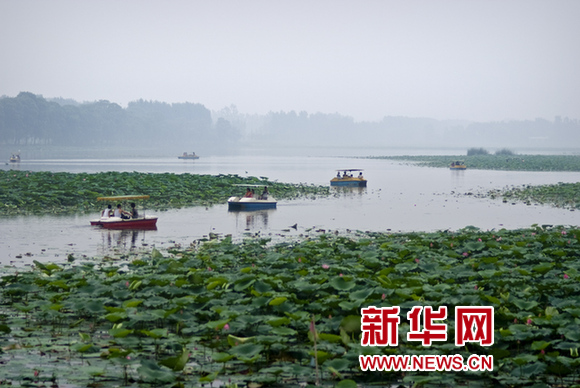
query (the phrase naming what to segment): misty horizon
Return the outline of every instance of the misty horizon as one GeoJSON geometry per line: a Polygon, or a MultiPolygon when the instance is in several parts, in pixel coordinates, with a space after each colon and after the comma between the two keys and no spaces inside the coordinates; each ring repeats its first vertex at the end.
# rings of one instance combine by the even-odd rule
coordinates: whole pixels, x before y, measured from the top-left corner
{"type": "MultiPolygon", "coordinates": [[[[229,115],[244,117],[252,117],[267,116],[273,114],[305,114],[309,116],[318,114],[329,115],[335,115],[351,119],[355,122],[361,123],[368,122],[372,123],[384,121],[385,119],[396,118],[423,119],[445,122],[454,122],[460,124],[495,122],[530,121],[545,120],[551,122],[555,122],[560,121],[576,123],[580,120],[577,118],[557,115],[553,117],[543,117],[537,116],[519,120],[511,119],[482,121],[463,119],[437,119],[433,117],[423,117],[405,116],[393,114],[385,116],[376,120],[358,120],[351,116],[337,112],[322,112],[298,111],[294,109],[275,111],[269,111],[263,114],[240,112],[234,103],[217,110],[210,110],[215,122],[217,118],[224,117],[225,119],[229,115]]],[[[51,102],[55,102],[62,106],[69,105],[83,105],[104,102],[117,105],[125,110],[131,103],[137,103],[141,102],[165,104],[169,105],[192,104],[200,105],[206,107],[202,101],[183,101],[169,102],[157,100],[148,100],[141,98],[131,101],[124,105],[112,100],[104,98],[104,99],[90,101],[86,100],[82,101],[78,101],[73,98],[62,96],[46,96],[29,91],[21,91],[17,94],[24,93],[30,93],[51,102]]],[[[11,98],[16,98],[17,96],[0,95],[0,99],[11,98]]]]}
{"type": "Polygon", "coordinates": [[[303,147],[358,147],[469,148],[473,147],[510,148],[569,148],[580,143],[580,124],[578,120],[556,117],[554,121],[538,118],[534,120],[478,123],[395,116],[388,116],[377,122],[357,122],[350,117],[334,114],[295,112],[271,112],[263,116],[242,114],[233,106],[220,112],[212,112],[202,104],[188,103],[173,103],[139,100],[129,103],[127,109],[106,100],[81,104],[69,99],[49,100],[29,92],[22,92],[13,98],[0,98],[0,145],[36,145],[74,147],[100,146],[107,149],[129,141],[133,150],[154,146],[182,153],[183,149],[222,153],[234,151],[241,146],[276,148],[292,146],[303,147]]]}

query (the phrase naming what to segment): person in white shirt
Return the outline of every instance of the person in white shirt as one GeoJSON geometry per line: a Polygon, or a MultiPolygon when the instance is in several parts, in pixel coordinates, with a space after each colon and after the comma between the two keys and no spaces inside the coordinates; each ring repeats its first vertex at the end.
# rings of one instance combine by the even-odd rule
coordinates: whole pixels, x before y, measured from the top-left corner
{"type": "Polygon", "coordinates": [[[102,211],[101,216],[103,218],[109,218],[113,212],[112,210],[112,206],[109,204],[107,208],[106,208],[102,211]]]}

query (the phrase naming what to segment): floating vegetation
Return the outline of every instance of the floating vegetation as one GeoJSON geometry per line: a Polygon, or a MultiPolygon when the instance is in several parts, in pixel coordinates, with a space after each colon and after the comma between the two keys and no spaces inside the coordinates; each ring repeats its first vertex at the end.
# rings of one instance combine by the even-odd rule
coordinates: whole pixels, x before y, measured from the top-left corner
{"type": "Polygon", "coordinates": [[[544,204],[573,210],[580,209],[580,183],[559,183],[554,185],[527,186],[510,188],[511,189],[489,191],[487,194],[488,197],[494,198],[501,197],[504,202],[513,201],[517,201],[524,202],[529,205],[536,204],[544,204]]]}
{"type": "Polygon", "coordinates": [[[580,155],[494,155],[490,155],[430,156],[391,156],[371,157],[374,159],[386,159],[408,161],[420,166],[448,168],[452,162],[459,160],[464,161],[468,169],[506,170],[523,171],[580,171],[580,155]]]}
{"type": "Polygon", "coordinates": [[[301,184],[288,184],[271,181],[264,177],[241,177],[237,175],[203,175],[162,173],[156,174],[133,172],[73,173],[59,172],[31,172],[10,170],[0,172],[0,215],[29,214],[53,214],[97,211],[101,205],[95,199],[100,196],[111,196],[133,194],[150,195],[151,200],[147,202],[147,207],[160,210],[192,206],[207,206],[225,202],[229,196],[242,194],[244,189],[232,185],[238,184],[259,185],[269,186],[269,191],[279,199],[288,199],[304,196],[329,195],[328,187],[301,184]]]}
{"type": "Polygon", "coordinates": [[[0,279],[0,385],[106,386],[197,386],[214,381],[225,386],[296,386],[316,383],[319,378],[325,386],[352,387],[356,385],[407,386],[572,386],[580,382],[580,335],[578,320],[580,316],[580,228],[536,226],[528,229],[485,231],[470,227],[454,232],[389,234],[381,233],[358,233],[347,236],[322,233],[303,240],[273,244],[269,239],[253,238],[234,244],[230,237],[197,243],[186,249],[173,248],[166,252],[153,251],[125,260],[82,261],[70,256],[66,264],[35,263],[35,267],[5,275],[0,279]],[[493,372],[362,372],[359,366],[359,354],[405,355],[493,355],[493,372]],[[494,344],[488,348],[473,344],[454,346],[454,306],[494,306],[494,344]],[[400,306],[399,346],[361,347],[360,309],[369,306],[400,306]],[[410,326],[404,317],[415,306],[447,306],[450,332],[448,341],[434,341],[430,348],[406,339],[410,326]]]}

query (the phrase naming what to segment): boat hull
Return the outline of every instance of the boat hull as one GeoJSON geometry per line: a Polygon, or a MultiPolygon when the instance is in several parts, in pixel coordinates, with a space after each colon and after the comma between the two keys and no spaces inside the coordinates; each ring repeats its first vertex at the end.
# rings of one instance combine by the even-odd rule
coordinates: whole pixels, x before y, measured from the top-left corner
{"type": "Polygon", "coordinates": [[[451,169],[449,170],[466,170],[466,166],[453,166],[449,168],[451,169]]]}
{"type": "Polygon", "coordinates": [[[199,159],[199,156],[178,156],[178,159],[187,159],[192,160],[199,159]]]}
{"type": "Polygon", "coordinates": [[[331,187],[332,186],[339,187],[366,187],[368,182],[364,179],[354,178],[333,178],[330,182],[331,187]]]}
{"type": "Polygon", "coordinates": [[[277,201],[273,199],[263,200],[252,198],[247,198],[231,197],[228,201],[228,210],[233,211],[248,211],[268,209],[275,209],[277,205],[277,201]]]}
{"type": "Polygon", "coordinates": [[[129,219],[122,219],[117,217],[103,218],[96,220],[90,220],[91,225],[96,226],[100,226],[106,229],[136,229],[147,230],[156,229],[156,224],[158,217],[148,216],[143,218],[129,219]]]}

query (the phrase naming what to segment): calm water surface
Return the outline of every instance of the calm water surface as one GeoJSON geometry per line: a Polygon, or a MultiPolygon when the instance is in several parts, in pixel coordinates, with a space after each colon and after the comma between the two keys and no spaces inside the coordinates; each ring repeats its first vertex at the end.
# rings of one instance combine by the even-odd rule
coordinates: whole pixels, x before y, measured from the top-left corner
{"type": "Polygon", "coordinates": [[[159,216],[157,231],[112,231],[91,227],[89,223],[90,216],[33,216],[3,218],[0,225],[0,264],[21,265],[33,261],[63,261],[69,253],[76,257],[117,255],[153,246],[163,248],[177,244],[186,245],[211,233],[228,234],[240,239],[247,233],[282,239],[318,233],[322,230],[344,232],[351,230],[374,231],[414,231],[455,230],[471,225],[484,229],[529,227],[533,224],[580,225],[580,213],[541,205],[510,204],[465,194],[527,184],[533,185],[580,181],[580,173],[556,172],[515,172],[472,170],[460,171],[419,167],[392,161],[342,157],[274,156],[214,156],[192,161],[183,161],[176,158],[86,159],[52,159],[23,161],[18,168],[24,171],[52,171],[81,172],[122,171],[187,173],[200,174],[238,174],[242,176],[262,176],[282,182],[327,185],[339,168],[362,168],[368,181],[368,188],[334,191],[330,198],[279,201],[277,209],[254,212],[228,212],[226,204],[209,207],[198,207],[154,213],[159,216]]]}

